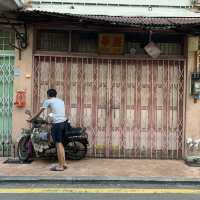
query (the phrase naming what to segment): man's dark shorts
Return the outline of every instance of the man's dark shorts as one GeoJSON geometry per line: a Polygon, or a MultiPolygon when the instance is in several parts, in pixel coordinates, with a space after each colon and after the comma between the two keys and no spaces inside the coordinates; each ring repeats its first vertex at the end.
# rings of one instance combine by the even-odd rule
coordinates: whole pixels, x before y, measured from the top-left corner
{"type": "Polygon", "coordinates": [[[51,130],[51,133],[54,143],[62,143],[66,128],[66,120],[65,122],[57,123],[53,123],[51,130]]]}

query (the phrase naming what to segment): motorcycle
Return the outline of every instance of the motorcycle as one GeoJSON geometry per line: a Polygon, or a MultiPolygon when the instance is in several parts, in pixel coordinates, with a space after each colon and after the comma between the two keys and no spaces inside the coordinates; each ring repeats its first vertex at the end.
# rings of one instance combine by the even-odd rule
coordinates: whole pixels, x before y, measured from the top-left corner
{"type": "MultiPolygon", "coordinates": [[[[20,139],[18,143],[17,152],[19,160],[23,162],[27,161],[33,158],[52,157],[56,156],[56,149],[55,145],[52,140],[51,135],[51,122],[40,117],[32,120],[30,128],[27,129],[23,128],[20,139]]],[[[79,128],[81,127],[76,128],[71,126],[69,121],[66,121],[66,129],[64,137],[62,142],[65,150],[66,158],[72,160],[78,160],[82,159],[86,156],[87,152],[88,140],[88,135],[85,128],[79,128]]],[[[30,111],[24,112],[31,117],[30,111]]]]}

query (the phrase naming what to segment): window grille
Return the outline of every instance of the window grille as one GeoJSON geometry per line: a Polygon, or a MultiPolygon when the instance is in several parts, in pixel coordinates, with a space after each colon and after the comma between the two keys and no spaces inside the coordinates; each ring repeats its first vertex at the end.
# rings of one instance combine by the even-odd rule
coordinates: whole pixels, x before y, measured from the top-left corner
{"type": "Polygon", "coordinates": [[[44,30],[46,31],[39,31],[37,35],[37,50],[50,51],[68,51],[69,41],[69,33],[65,31],[48,31],[44,30]]]}

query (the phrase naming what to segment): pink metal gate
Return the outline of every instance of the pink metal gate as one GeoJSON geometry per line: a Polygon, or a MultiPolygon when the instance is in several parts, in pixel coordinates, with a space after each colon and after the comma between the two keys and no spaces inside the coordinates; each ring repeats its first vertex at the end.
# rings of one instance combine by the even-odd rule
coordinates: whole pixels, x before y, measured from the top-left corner
{"type": "Polygon", "coordinates": [[[57,89],[59,96],[65,100],[66,106],[66,112],[73,125],[87,127],[89,136],[90,146],[88,156],[96,157],[117,158],[153,158],[157,159],[162,158],[177,159],[182,157],[183,148],[184,84],[184,60],[154,60],[132,59],[114,59],[71,56],[50,56],[34,55],[34,71],[33,110],[37,109],[46,96],[46,90],[52,87],[57,89]]]}

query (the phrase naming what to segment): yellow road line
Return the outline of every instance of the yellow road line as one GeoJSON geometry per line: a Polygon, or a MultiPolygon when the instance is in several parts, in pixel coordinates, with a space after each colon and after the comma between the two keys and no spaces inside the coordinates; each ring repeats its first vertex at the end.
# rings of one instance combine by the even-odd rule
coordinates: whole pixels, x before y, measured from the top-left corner
{"type": "Polygon", "coordinates": [[[163,193],[170,194],[200,194],[200,189],[133,189],[115,188],[0,188],[0,193],[108,193],[127,194],[165,194],[163,193]]]}

